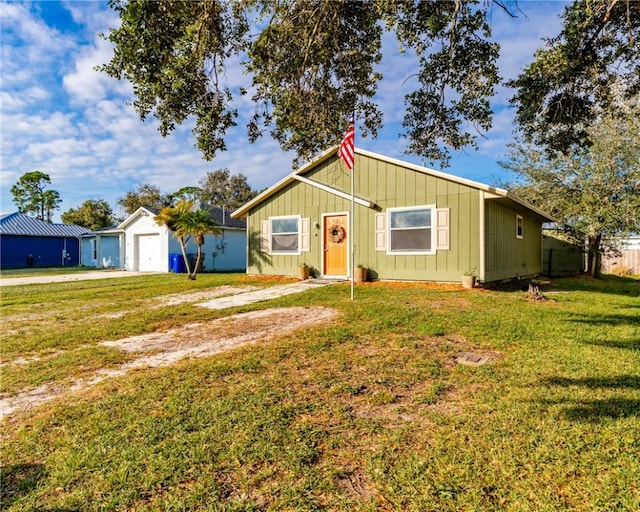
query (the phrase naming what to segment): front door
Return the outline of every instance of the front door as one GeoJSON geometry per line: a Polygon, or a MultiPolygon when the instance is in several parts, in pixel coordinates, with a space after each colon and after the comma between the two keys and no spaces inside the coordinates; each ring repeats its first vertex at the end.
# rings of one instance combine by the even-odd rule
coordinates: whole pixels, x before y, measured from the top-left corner
{"type": "Polygon", "coordinates": [[[324,216],[324,275],[330,277],[334,276],[346,277],[348,274],[347,261],[348,263],[348,241],[347,236],[348,232],[347,225],[348,227],[347,214],[337,214],[324,216]]]}

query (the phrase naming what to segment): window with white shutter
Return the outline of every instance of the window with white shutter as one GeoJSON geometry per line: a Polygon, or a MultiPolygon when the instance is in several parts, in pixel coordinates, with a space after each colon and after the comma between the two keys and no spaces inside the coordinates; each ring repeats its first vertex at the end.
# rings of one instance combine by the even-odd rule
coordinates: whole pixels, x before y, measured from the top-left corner
{"type": "Polygon", "coordinates": [[[301,249],[302,252],[306,252],[310,251],[310,218],[302,218],[301,221],[300,239],[301,249]]]}
{"type": "Polygon", "coordinates": [[[436,250],[450,250],[450,208],[438,208],[436,211],[436,250]]]}
{"type": "Polygon", "coordinates": [[[269,219],[270,225],[270,248],[271,254],[300,254],[301,250],[301,246],[300,227],[302,222],[300,216],[284,216],[280,217],[272,217],[269,219]]]}
{"type": "Polygon", "coordinates": [[[270,224],[269,220],[261,220],[260,244],[260,252],[265,253],[270,253],[270,224]]]}
{"type": "Polygon", "coordinates": [[[386,251],[386,213],[380,213],[375,215],[375,251],[386,251]]]}
{"type": "Polygon", "coordinates": [[[434,225],[435,207],[429,205],[393,208],[388,209],[388,217],[387,228],[388,236],[387,253],[395,255],[435,254],[434,225]]]}

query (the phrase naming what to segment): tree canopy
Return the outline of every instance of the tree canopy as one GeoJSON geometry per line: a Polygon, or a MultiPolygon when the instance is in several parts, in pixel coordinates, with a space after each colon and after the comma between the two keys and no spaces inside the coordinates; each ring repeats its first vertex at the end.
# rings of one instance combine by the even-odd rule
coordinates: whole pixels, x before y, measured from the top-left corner
{"type": "Polygon", "coordinates": [[[516,173],[519,179],[510,189],[552,214],[566,230],[576,234],[578,239],[586,236],[589,254],[588,271],[593,276],[597,276],[600,270],[600,255],[607,246],[614,246],[616,239],[640,230],[640,95],[619,105],[613,105],[586,129],[587,144],[564,153],[557,150],[551,157],[548,151],[544,151],[529,144],[512,145],[509,160],[501,163],[503,167],[516,173]]]}
{"type": "Polygon", "coordinates": [[[135,190],[126,192],[125,195],[117,199],[117,204],[121,206],[127,215],[131,215],[140,207],[147,207],[160,209],[170,203],[169,196],[161,192],[157,186],[146,184],[139,184],[135,190]]]}
{"type": "Polygon", "coordinates": [[[115,220],[112,210],[108,203],[104,200],[95,200],[89,199],[84,202],[77,208],[71,208],[62,214],[61,218],[64,223],[75,224],[93,230],[95,230],[111,226],[115,220]]]}
{"type": "Polygon", "coordinates": [[[514,171],[520,180],[512,187],[516,192],[555,216],[567,231],[585,239],[588,244],[588,272],[595,277],[599,273],[601,253],[617,238],[634,231],[640,231],[640,123],[640,52],[637,47],[640,31],[640,3],[629,0],[577,0],[564,9],[562,29],[558,36],[548,40],[545,48],[537,51],[533,62],[515,79],[507,84],[518,89],[511,101],[516,108],[515,120],[519,131],[519,139],[511,148],[507,161],[500,164],[505,168],[514,171]]]}
{"type": "Polygon", "coordinates": [[[420,65],[415,90],[406,95],[407,110],[404,122],[410,152],[447,164],[450,150],[474,144],[476,133],[489,129],[492,115],[488,102],[499,79],[496,64],[499,45],[489,41],[490,29],[486,14],[492,3],[502,5],[499,0],[429,0],[424,2],[304,0],[289,2],[269,0],[175,2],[136,0],[110,0],[111,7],[119,14],[121,25],[105,35],[115,46],[112,60],[100,68],[111,76],[132,81],[136,97],[133,104],[142,120],[152,115],[159,119],[159,131],[165,136],[189,117],[195,118],[194,135],[205,158],[210,159],[225,148],[226,132],[238,122],[237,99],[249,93],[255,110],[247,126],[249,140],[254,141],[268,131],[285,150],[294,150],[299,158],[308,160],[340,139],[348,116],[355,115],[364,134],[376,135],[382,124],[382,112],[373,99],[382,76],[376,66],[381,62],[381,42],[384,31],[394,31],[401,49],[415,53],[420,65]],[[250,78],[244,86],[232,88],[224,80],[229,63],[240,60],[250,78]]]}
{"type": "Polygon", "coordinates": [[[615,107],[617,93],[629,98],[640,92],[640,2],[629,0],[577,0],[564,9],[562,30],[558,36],[546,41],[546,47],[537,51],[533,62],[515,79],[507,84],[518,89],[511,102],[516,109],[516,122],[525,139],[551,151],[567,151],[574,147],[589,144],[588,127],[601,111],[615,107]]]}
{"type": "Polygon", "coordinates": [[[51,179],[49,175],[41,171],[31,171],[22,175],[19,179],[17,183],[12,186],[11,191],[13,196],[13,200],[20,213],[34,214],[36,218],[52,223],[52,216],[54,211],[58,209],[61,202],[60,194],[54,190],[47,190],[47,186],[51,184],[51,179]]]}
{"type": "Polygon", "coordinates": [[[228,210],[233,211],[245,204],[256,196],[257,192],[250,187],[244,174],[231,175],[230,171],[226,168],[207,173],[200,181],[200,199],[205,203],[216,206],[223,207],[228,210]]]}

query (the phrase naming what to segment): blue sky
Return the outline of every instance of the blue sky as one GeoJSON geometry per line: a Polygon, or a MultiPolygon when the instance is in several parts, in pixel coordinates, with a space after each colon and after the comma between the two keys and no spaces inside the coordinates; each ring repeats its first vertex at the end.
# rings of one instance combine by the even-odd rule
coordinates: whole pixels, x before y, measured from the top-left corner
{"type": "MultiPolygon", "coordinates": [[[[292,154],[283,153],[275,141],[266,136],[256,144],[248,144],[242,120],[252,115],[252,106],[246,99],[239,101],[240,122],[238,128],[230,132],[227,141],[228,150],[211,161],[204,161],[195,147],[190,124],[179,127],[167,138],[160,136],[155,120],[141,121],[128,103],[133,97],[131,85],[95,71],[94,67],[109,61],[112,49],[98,34],[118,25],[118,18],[105,1],[74,1],[8,2],[0,0],[1,59],[0,76],[0,211],[5,214],[16,211],[9,188],[26,172],[39,169],[51,176],[51,188],[60,192],[62,204],[53,221],[59,221],[60,213],[76,207],[88,199],[105,199],[120,216],[116,200],[141,183],[150,183],[165,192],[173,192],[184,186],[197,184],[207,172],[227,167],[233,174],[244,173],[253,188],[260,189],[269,186],[291,172],[292,154]]],[[[499,66],[502,79],[514,78],[532,59],[535,49],[543,45],[542,38],[556,36],[560,29],[559,15],[567,2],[519,0],[518,4],[524,13],[514,20],[495,7],[491,14],[493,39],[502,44],[499,66]]],[[[357,146],[392,157],[427,165],[417,157],[404,154],[408,142],[400,137],[405,95],[413,86],[409,77],[417,70],[415,59],[400,52],[392,36],[386,35],[383,44],[384,57],[380,70],[384,76],[377,98],[384,114],[384,128],[375,139],[355,138],[357,146]]],[[[506,106],[513,92],[501,85],[493,100],[494,126],[478,143],[478,150],[470,148],[453,154],[446,172],[491,185],[506,176],[496,162],[505,155],[505,146],[513,137],[513,111],[506,106]]],[[[239,66],[231,65],[225,74],[231,87],[248,82],[239,66]]]]}

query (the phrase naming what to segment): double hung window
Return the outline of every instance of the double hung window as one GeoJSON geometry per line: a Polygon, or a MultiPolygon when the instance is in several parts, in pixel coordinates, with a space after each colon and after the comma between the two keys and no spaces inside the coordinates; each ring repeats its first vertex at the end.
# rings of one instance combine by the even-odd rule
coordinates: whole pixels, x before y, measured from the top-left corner
{"type": "Polygon", "coordinates": [[[389,240],[388,249],[388,253],[393,254],[434,254],[434,230],[433,226],[434,212],[434,206],[419,206],[407,208],[393,208],[388,211],[389,240]]]}
{"type": "Polygon", "coordinates": [[[274,217],[270,219],[271,247],[271,253],[276,254],[300,254],[300,216],[290,216],[288,217],[274,217]]]}

